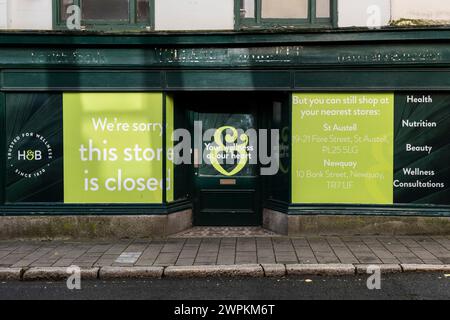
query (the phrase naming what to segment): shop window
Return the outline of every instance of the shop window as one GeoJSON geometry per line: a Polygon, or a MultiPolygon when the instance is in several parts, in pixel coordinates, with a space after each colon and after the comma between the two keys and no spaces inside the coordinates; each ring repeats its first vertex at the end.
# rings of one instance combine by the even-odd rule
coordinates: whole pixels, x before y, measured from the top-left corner
{"type": "Polygon", "coordinates": [[[139,29],[151,29],[153,21],[151,12],[152,12],[154,0],[55,0],[55,20],[55,27],[59,29],[68,29],[67,21],[73,13],[71,10],[67,13],[70,6],[75,5],[79,7],[81,15],[81,29],[94,30],[110,30],[139,29]]]}
{"type": "Polygon", "coordinates": [[[262,18],[297,19],[308,19],[308,10],[309,0],[276,0],[278,1],[270,0],[262,0],[261,13],[262,18]]]}
{"type": "Polygon", "coordinates": [[[82,0],[82,19],[89,21],[89,20],[96,21],[127,21],[129,16],[129,0],[82,0]]]}
{"type": "Polygon", "coordinates": [[[240,14],[237,18],[239,28],[253,27],[256,28],[274,28],[278,27],[282,28],[303,26],[308,27],[331,27],[335,24],[336,0],[238,0],[237,5],[240,10],[240,14]]]}

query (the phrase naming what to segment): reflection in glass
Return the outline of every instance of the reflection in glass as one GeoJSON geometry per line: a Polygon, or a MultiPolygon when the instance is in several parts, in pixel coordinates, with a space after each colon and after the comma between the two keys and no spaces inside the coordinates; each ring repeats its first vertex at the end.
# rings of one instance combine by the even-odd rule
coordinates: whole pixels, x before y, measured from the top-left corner
{"type": "Polygon", "coordinates": [[[149,0],[137,0],[137,14],[136,16],[137,22],[148,22],[149,20],[149,0]]]}
{"type": "Polygon", "coordinates": [[[330,0],[316,0],[316,17],[319,18],[330,18],[330,0]]]}
{"type": "Polygon", "coordinates": [[[82,0],[82,18],[86,20],[98,20],[121,21],[129,21],[129,0],[82,0]]]}
{"type": "Polygon", "coordinates": [[[241,18],[254,18],[255,16],[255,0],[241,0],[241,18]]]}
{"type": "Polygon", "coordinates": [[[67,10],[68,7],[74,4],[73,1],[74,0],[60,0],[60,19],[63,21],[67,20],[68,17],[67,10]]]}
{"type": "Polygon", "coordinates": [[[262,18],[268,18],[291,19],[307,19],[309,7],[308,0],[261,0],[262,6],[262,18]]]}
{"type": "MultiPolygon", "coordinates": [[[[256,129],[256,123],[255,116],[251,114],[215,114],[201,113],[199,116],[199,121],[201,121],[204,132],[209,129],[217,129],[227,125],[238,129],[240,133],[244,133],[250,129],[256,129]]],[[[211,164],[207,163],[202,158],[202,163],[199,168],[199,172],[200,176],[222,176],[211,164]]],[[[236,176],[255,176],[257,172],[257,164],[247,164],[236,176]]],[[[232,163],[227,163],[225,160],[222,165],[222,168],[229,172],[237,166],[237,159],[232,163]]],[[[203,146],[203,153],[208,155],[209,151],[206,151],[205,144],[214,142],[214,137],[209,141],[204,141],[203,146]]],[[[249,145],[254,142],[255,143],[254,139],[249,139],[249,145]]],[[[239,138],[236,143],[241,144],[242,142],[239,138]]],[[[257,148],[256,144],[253,148],[257,148]]],[[[222,141],[225,141],[224,136],[222,141]]]]}

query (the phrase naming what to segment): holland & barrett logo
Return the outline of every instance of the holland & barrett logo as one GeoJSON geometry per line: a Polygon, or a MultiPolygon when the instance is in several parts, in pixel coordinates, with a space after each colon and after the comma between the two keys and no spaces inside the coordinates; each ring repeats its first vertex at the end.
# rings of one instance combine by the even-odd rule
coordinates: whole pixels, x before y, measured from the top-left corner
{"type": "Polygon", "coordinates": [[[16,174],[24,178],[35,178],[45,174],[53,159],[53,151],[51,146],[47,139],[38,133],[30,132],[25,132],[15,136],[13,140],[9,143],[7,152],[8,166],[16,174]]]}

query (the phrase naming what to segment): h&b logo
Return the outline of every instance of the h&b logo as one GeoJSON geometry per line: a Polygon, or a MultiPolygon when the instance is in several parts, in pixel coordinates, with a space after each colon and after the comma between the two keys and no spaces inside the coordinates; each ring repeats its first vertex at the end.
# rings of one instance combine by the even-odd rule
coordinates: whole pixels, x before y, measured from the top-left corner
{"type": "Polygon", "coordinates": [[[40,150],[18,150],[18,160],[23,161],[38,161],[42,160],[42,151],[40,150]]]}

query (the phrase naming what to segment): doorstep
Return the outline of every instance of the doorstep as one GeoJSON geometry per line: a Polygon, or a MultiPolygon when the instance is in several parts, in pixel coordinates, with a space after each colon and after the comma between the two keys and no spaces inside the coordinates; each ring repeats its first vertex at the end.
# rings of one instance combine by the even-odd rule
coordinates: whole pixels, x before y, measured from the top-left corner
{"type": "Polygon", "coordinates": [[[169,238],[234,238],[257,237],[277,237],[281,235],[269,230],[265,229],[261,227],[203,227],[197,226],[173,235],[169,236],[169,238]]]}

